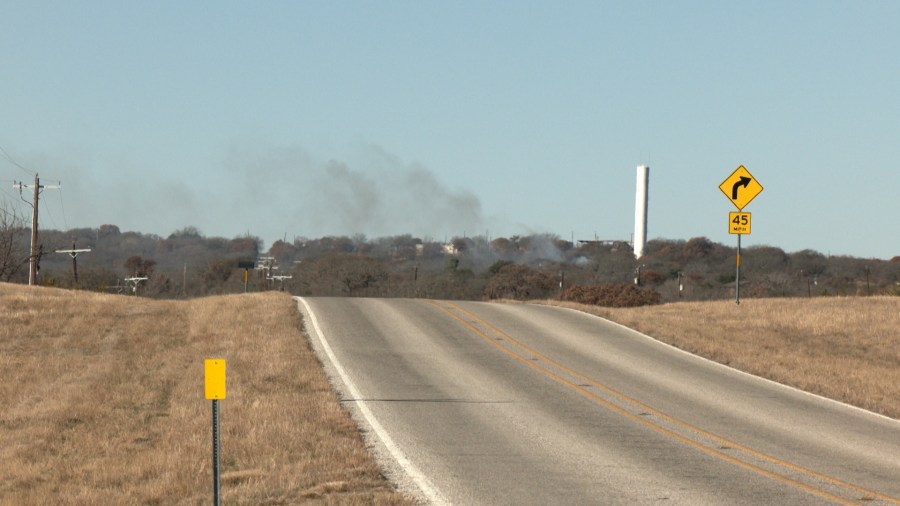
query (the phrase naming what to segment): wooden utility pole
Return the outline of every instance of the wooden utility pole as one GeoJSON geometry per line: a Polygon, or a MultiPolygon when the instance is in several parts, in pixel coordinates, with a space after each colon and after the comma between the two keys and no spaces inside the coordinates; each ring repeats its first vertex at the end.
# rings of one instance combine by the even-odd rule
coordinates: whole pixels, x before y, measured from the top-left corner
{"type": "Polygon", "coordinates": [[[137,290],[140,282],[148,280],[148,277],[140,277],[137,276],[133,277],[125,278],[124,281],[132,284],[132,289],[133,295],[136,295],[137,290]]]}
{"type": "Polygon", "coordinates": [[[38,202],[40,191],[39,176],[35,172],[35,181],[33,187],[34,192],[33,197],[33,212],[30,257],[29,280],[29,286],[35,285],[37,277],[37,270],[38,260],[37,256],[38,232],[38,211],[39,207],[38,202]]]}
{"type": "Polygon", "coordinates": [[[55,189],[61,188],[61,185],[41,185],[39,175],[35,172],[34,185],[26,185],[21,182],[15,183],[14,188],[20,189],[20,195],[24,188],[33,188],[33,200],[32,204],[33,210],[32,223],[31,244],[29,262],[29,285],[36,285],[37,278],[39,254],[38,249],[38,221],[39,197],[41,190],[46,188],[55,189]]]}
{"type": "Polygon", "coordinates": [[[77,254],[85,252],[90,252],[91,249],[75,249],[76,239],[73,239],[72,249],[66,250],[56,250],[56,253],[68,253],[72,257],[73,263],[73,268],[74,288],[77,288],[78,284],[77,263],[77,254]]]}
{"type": "Polygon", "coordinates": [[[276,270],[279,268],[275,264],[275,257],[267,256],[260,256],[257,262],[256,269],[258,270],[265,271],[265,277],[268,281],[272,281],[272,270],[276,270]]]}
{"type": "Polygon", "coordinates": [[[266,278],[274,283],[275,280],[279,280],[281,285],[279,290],[284,291],[284,280],[287,279],[292,279],[292,275],[277,275],[275,276],[270,276],[266,278]]]}

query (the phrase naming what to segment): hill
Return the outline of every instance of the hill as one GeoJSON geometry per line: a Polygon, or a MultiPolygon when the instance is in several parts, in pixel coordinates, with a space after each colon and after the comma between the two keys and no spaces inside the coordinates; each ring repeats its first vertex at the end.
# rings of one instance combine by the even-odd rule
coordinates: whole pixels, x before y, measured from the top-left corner
{"type": "Polygon", "coordinates": [[[223,357],[227,360],[227,398],[221,401],[222,489],[224,504],[292,504],[310,500],[348,504],[408,504],[386,481],[364,446],[354,423],[339,403],[303,334],[297,304],[285,294],[273,293],[167,301],[22,286],[0,283],[0,307],[4,308],[5,323],[0,329],[0,474],[0,504],[200,504],[211,500],[211,402],[204,399],[204,358],[223,357]]]}

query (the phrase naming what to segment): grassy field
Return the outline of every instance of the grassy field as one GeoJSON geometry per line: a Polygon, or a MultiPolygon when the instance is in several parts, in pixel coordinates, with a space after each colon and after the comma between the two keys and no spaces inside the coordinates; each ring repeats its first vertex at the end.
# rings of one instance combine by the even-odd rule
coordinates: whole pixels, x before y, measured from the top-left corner
{"type": "Polygon", "coordinates": [[[733,301],[688,302],[633,308],[605,308],[553,301],[544,303],[575,308],[607,318],[685,350],[750,373],[891,417],[900,419],[900,297],[822,297],[818,298],[743,299],[738,307],[733,301]]]}
{"type": "Polygon", "coordinates": [[[0,341],[0,504],[207,504],[212,501],[211,440],[211,402],[204,399],[204,358],[219,357],[227,359],[227,398],[221,401],[222,494],[223,504],[407,504],[411,501],[391,489],[365,447],[354,423],[337,399],[304,336],[295,302],[285,294],[273,293],[217,297],[177,302],[0,284],[0,304],[3,320],[0,341]]]}

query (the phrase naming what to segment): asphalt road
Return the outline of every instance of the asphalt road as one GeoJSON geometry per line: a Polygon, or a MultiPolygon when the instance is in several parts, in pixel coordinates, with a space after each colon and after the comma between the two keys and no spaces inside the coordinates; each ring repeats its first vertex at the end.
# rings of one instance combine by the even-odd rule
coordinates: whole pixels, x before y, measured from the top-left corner
{"type": "Polygon", "coordinates": [[[298,300],[311,340],[391,479],[431,504],[487,505],[504,504],[900,504],[900,422],[762,380],[692,356],[600,318],[556,307],[400,299],[308,298],[298,300]]]}

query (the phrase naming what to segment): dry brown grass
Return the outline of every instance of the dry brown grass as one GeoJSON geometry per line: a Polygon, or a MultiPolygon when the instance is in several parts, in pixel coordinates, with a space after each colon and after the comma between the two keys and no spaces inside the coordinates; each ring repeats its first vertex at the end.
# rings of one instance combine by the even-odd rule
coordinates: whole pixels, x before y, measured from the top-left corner
{"type": "Polygon", "coordinates": [[[844,298],[831,297],[807,299],[744,299],[739,306],[732,301],[671,303],[666,305],[615,309],[549,301],[545,303],[571,307],[607,318],[688,351],[753,374],[895,418],[900,418],[900,297],[874,297],[844,298]]]}
{"type": "Polygon", "coordinates": [[[227,398],[221,402],[222,492],[225,504],[409,504],[408,500],[390,487],[362,443],[357,427],[341,406],[301,331],[300,315],[292,298],[280,293],[219,297],[177,302],[0,284],[0,304],[3,319],[0,343],[0,504],[208,504],[211,500],[211,403],[203,397],[203,359],[218,356],[227,358],[227,398]]]}

